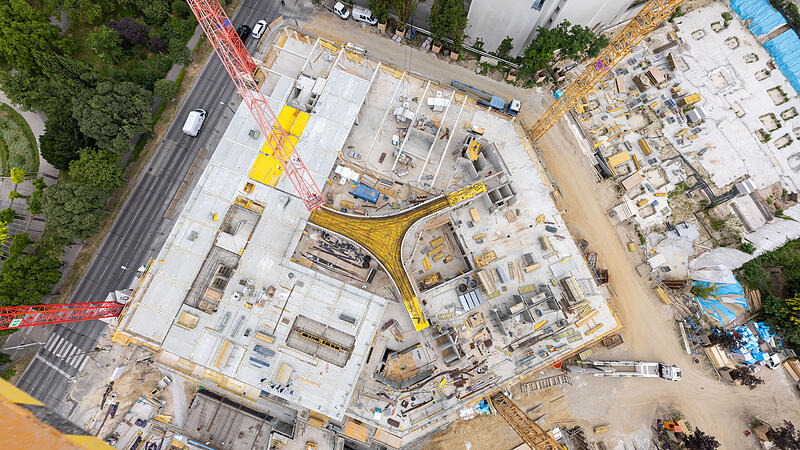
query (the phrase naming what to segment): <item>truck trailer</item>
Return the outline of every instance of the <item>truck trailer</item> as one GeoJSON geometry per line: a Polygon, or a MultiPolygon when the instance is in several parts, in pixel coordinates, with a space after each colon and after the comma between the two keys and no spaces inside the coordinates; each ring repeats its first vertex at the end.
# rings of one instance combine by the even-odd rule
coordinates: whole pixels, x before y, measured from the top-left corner
{"type": "Polygon", "coordinates": [[[679,381],[681,378],[681,371],[677,366],[669,365],[659,362],[631,361],[613,361],[591,360],[589,361],[581,361],[579,366],[572,365],[568,367],[571,373],[585,373],[600,377],[641,378],[660,378],[672,381],[679,381]]]}

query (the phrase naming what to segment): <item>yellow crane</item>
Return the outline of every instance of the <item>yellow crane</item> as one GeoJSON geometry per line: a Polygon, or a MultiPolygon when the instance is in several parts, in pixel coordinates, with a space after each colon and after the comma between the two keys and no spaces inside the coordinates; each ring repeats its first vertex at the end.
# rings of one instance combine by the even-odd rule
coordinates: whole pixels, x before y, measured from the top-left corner
{"type": "Polygon", "coordinates": [[[538,141],[557,121],[571,109],[575,107],[588,92],[592,91],[599,81],[604,77],[621,61],[654,29],[673,13],[684,0],[649,0],[632,20],[613,38],[609,44],[572,84],[560,95],[554,103],[539,119],[531,128],[533,138],[538,141]]]}
{"type": "Polygon", "coordinates": [[[561,446],[555,439],[531,419],[501,391],[491,395],[489,399],[492,405],[498,413],[514,430],[532,450],[560,450],[561,446]]]}

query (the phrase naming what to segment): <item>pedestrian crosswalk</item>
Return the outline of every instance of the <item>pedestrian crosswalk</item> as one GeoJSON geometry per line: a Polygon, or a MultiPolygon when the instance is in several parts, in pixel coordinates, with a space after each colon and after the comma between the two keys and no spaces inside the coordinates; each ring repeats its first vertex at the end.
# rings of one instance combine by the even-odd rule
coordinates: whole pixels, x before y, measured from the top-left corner
{"type": "Polygon", "coordinates": [[[65,361],[70,366],[80,371],[87,360],[87,351],[77,347],[66,338],[52,332],[45,344],[44,349],[53,355],[58,359],[65,361]]]}

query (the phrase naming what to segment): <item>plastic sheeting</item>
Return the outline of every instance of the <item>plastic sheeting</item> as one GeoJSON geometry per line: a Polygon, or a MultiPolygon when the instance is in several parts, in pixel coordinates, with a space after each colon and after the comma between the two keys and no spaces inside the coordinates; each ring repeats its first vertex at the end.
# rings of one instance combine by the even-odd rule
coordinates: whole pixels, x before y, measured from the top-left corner
{"type": "Polygon", "coordinates": [[[775,336],[770,331],[768,326],[761,322],[753,322],[753,326],[756,330],[757,334],[753,333],[750,327],[746,326],[740,326],[734,327],[731,331],[737,335],[742,345],[731,352],[731,356],[736,359],[750,365],[763,363],[769,360],[769,353],[762,351],[759,341],[759,339],[769,342],[775,336]]]}
{"type": "Polygon", "coordinates": [[[719,322],[720,326],[724,326],[737,318],[737,314],[730,308],[735,308],[740,311],[748,311],[749,309],[744,293],[744,289],[735,279],[733,283],[717,283],[702,281],[695,281],[692,285],[704,287],[712,286],[714,290],[709,298],[694,297],[694,299],[701,307],[705,313],[719,322]]]}
{"type": "MultiPolygon", "coordinates": [[[[789,30],[764,43],[764,47],[775,60],[778,67],[795,90],[800,94],[800,39],[794,31],[789,30]]],[[[781,26],[785,25],[786,21],[781,14],[770,5],[768,0],[730,0],[731,9],[743,20],[752,20],[747,28],[757,36],[763,36],[781,26]]]]}
{"type": "Polygon", "coordinates": [[[800,39],[793,30],[788,30],[775,38],[764,43],[764,47],[771,55],[775,60],[778,67],[785,76],[796,92],[800,93],[800,39]]]}
{"type": "Polygon", "coordinates": [[[768,0],[731,0],[730,5],[733,10],[743,20],[753,19],[747,28],[757,36],[769,33],[776,28],[786,24],[786,21],[781,14],[770,5],[768,0]]]}
{"type": "Polygon", "coordinates": [[[780,218],[775,218],[766,225],[753,232],[746,234],[744,239],[755,245],[756,251],[751,255],[735,249],[722,247],[713,249],[692,260],[689,264],[689,275],[691,279],[696,280],[724,283],[732,283],[736,281],[732,271],[759,255],[783,246],[787,241],[800,238],[800,203],[784,211],[784,214],[793,220],[788,220],[780,218]]]}

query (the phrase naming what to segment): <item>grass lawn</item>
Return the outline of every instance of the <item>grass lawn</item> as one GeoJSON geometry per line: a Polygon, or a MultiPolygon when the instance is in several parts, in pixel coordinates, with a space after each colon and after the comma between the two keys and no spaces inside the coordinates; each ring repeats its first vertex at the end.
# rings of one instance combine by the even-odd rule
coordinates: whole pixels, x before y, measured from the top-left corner
{"type": "Polygon", "coordinates": [[[26,120],[7,104],[0,104],[0,162],[3,176],[9,176],[11,168],[19,168],[28,173],[37,173],[39,166],[39,158],[36,140],[26,120]]]}

